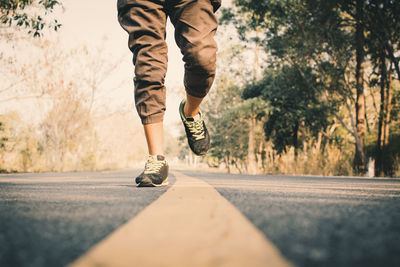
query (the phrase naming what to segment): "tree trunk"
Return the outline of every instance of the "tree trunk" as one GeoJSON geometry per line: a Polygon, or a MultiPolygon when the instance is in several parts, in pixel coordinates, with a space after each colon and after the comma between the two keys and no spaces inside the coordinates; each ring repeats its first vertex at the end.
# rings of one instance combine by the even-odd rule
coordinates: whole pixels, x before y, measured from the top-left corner
{"type": "Polygon", "coordinates": [[[390,43],[386,40],[385,44],[386,50],[392,63],[394,68],[397,73],[397,79],[400,80],[400,71],[399,62],[398,58],[395,57],[393,50],[393,46],[389,44],[390,43]]]}
{"type": "Polygon", "coordinates": [[[386,73],[386,65],[382,64],[382,67],[385,67],[383,78],[381,81],[381,109],[379,119],[379,125],[377,151],[377,156],[376,176],[382,177],[389,174],[387,168],[390,167],[385,164],[388,158],[388,149],[390,133],[390,126],[392,103],[392,72],[390,68],[388,73],[386,73]]]}
{"type": "MultiPolygon", "coordinates": [[[[255,113],[253,109],[253,107],[251,107],[249,121],[248,119],[249,126],[248,147],[247,168],[248,175],[249,174],[256,174],[257,172],[257,162],[255,152],[255,134],[256,122],[255,113]]],[[[257,76],[259,65],[259,55],[258,51],[259,49],[259,45],[257,41],[255,44],[254,54],[253,67],[253,83],[257,82],[258,74],[257,76]]]]}
{"type": "Polygon", "coordinates": [[[299,124],[297,121],[295,125],[293,128],[293,139],[294,153],[295,159],[297,159],[299,146],[298,138],[299,124]]]}
{"type": "Polygon", "coordinates": [[[378,131],[377,152],[375,164],[375,170],[376,174],[375,175],[379,177],[384,175],[384,167],[385,145],[385,125],[386,113],[385,115],[386,107],[385,100],[387,99],[386,94],[386,90],[385,90],[387,82],[386,63],[385,54],[382,50],[380,59],[381,61],[380,74],[381,78],[380,83],[380,102],[381,100],[380,107],[379,118],[378,131]]]}
{"type": "Polygon", "coordinates": [[[387,147],[389,143],[390,131],[390,124],[391,116],[390,118],[392,107],[392,92],[391,88],[392,84],[392,72],[390,68],[389,70],[386,86],[385,103],[385,132],[384,136],[385,138],[383,144],[386,148],[387,147]]]}
{"type": "Polygon", "coordinates": [[[257,170],[262,170],[263,174],[265,171],[264,164],[265,146],[265,142],[262,138],[260,141],[260,143],[258,148],[257,159],[257,170]]]}
{"type": "Polygon", "coordinates": [[[257,41],[255,44],[254,54],[253,69],[253,82],[256,82],[258,79],[259,60],[259,44],[257,41]]]}
{"type": "Polygon", "coordinates": [[[255,153],[255,130],[256,120],[254,116],[254,115],[249,117],[249,129],[248,148],[248,154],[247,161],[248,159],[247,169],[249,174],[256,174],[257,172],[257,167],[255,153]]]}
{"type": "Polygon", "coordinates": [[[225,155],[224,158],[225,163],[226,167],[226,170],[229,175],[231,172],[230,163],[230,159],[229,155],[225,155]]]}
{"type": "Polygon", "coordinates": [[[359,143],[356,142],[355,154],[354,163],[355,170],[359,173],[365,173],[366,169],[366,163],[364,149],[365,127],[365,112],[364,79],[364,36],[363,15],[364,5],[363,7],[364,0],[357,0],[356,9],[356,104],[355,102],[356,110],[356,133],[359,139],[359,143]]]}
{"type": "Polygon", "coordinates": [[[265,172],[265,165],[264,167],[265,159],[265,135],[263,129],[262,121],[256,121],[256,126],[257,132],[260,136],[259,137],[259,143],[256,155],[257,167],[258,172],[265,172]]]}

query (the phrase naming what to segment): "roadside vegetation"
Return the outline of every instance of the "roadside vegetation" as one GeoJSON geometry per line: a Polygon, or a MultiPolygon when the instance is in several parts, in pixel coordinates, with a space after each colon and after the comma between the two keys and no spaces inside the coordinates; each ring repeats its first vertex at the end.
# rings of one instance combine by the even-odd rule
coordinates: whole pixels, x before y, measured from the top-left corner
{"type": "Polygon", "coordinates": [[[222,48],[217,86],[209,102],[210,121],[213,139],[212,151],[208,158],[209,165],[216,166],[224,165],[227,171],[254,173],[283,173],[341,175],[368,175],[400,177],[400,121],[399,114],[400,88],[399,84],[400,74],[399,64],[400,56],[400,1],[389,0],[317,1],[312,0],[288,1],[233,0],[233,7],[222,9],[220,32],[228,32],[232,41],[232,27],[241,41],[222,48]]]}
{"type": "MultiPolygon", "coordinates": [[[[0,172],[91,171],[141,167],[147,152],[141,124],[135,113],[133,105],[132,80],[128,77],[117,76],[123,67],[131,68],[131,66],[122,66],[122,58],[114,58],[104,52],[107,40],[97,47],[89,47],[85,45],[67,46],[60,42],[56,32],[63,26],[53,17],[54,10],[62,8],[61,1],[26,1],[15,0],[1,2],[0,47],[0,71],[2,79],[0,90],[0,172]],[[119,105],[111,104],[118,97],[114,94],[121,94],[121,87],[129,83],[129,99],[119,99],[119,105]]],[[[166,147],[169,156],[173,157],[179,153],[178,142],[166,131],[166,147]]]]}
{"type": "MultiPolygon", "coordinates": [[[[400,177],[400,2],[393,0],[320,1],[316,0],[284,1],[232,0],[232,6],[219,10],[220,26],[217,36],[220,46],[218,57],[218,73],[216,82],[203,106],[212,139],[211,152],[204,158],[193,157],[187,149],[185,137],[178,140],[166,131],[166,155],[185,165],[207,167],[232,173],[275,174],[355,175],[400,177]]],[[[2,20],[0,37],[3,49],[0,57],[2,81],[0,89],[0,105],[20,107],[0,114],[0,172],[65,171],[99,170],[132,167],[143,159],[146,152],[141,126],[131,104],[117,109],[110,107],[105,99],[124,82],[132,82],[128,79],[114,82],[121,61],[82,46],[69,49],[58,49],[61,44],[46,39],[44,32],[58,30],[62,25],[51,15],[53,9],[62,7],[59,1],[6,1],[0,5],[2,20]],[[40,115],[27,124],[21,107],[31,104],[40,115]],[[34,56],[27,58],[17,52],[28,48],[34,56]],[[30,16],[32,9],[43,11],[44,16],[30,16]]]]}

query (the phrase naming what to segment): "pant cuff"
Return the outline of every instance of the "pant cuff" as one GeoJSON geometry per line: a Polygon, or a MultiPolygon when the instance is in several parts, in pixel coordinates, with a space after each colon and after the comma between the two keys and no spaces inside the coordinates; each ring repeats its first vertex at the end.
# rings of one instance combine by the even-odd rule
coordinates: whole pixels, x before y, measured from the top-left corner
{"type": "Polygon", "coordinates": [[[150,124],[158,123],[163,122],[164,114],[165,113],[159,113],[157,114],[152,115],[145,117],[141,117],[141,121],[143,125],[150,124]]]}

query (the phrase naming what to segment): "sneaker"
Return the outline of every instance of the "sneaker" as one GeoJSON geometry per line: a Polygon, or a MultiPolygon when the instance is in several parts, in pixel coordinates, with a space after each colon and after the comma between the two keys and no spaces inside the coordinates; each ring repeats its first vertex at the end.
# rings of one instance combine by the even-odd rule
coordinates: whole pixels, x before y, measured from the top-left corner
{"type": "Polygon", "coordinates": [[[197,155],[205,155],[209,149],[210,145],[210,140],[207,128],[203,120],[201,111],[199,111],[198,118],[185,117],[184,112],[184,107],[186,100],[183,100],[180,105],[179,110],[181,119],[184,125],[189,145],[192,151],[197,155]]]}
{"type": "Polygon", "coordinates": [[[164,156],[159,155],[155,156],[150,155],[147,160],[145,166],[145,170],[136,178],[136,182],[138,187],[153,187],[164,186],[168,185],[168,170],[169,168],[164,156]]]}

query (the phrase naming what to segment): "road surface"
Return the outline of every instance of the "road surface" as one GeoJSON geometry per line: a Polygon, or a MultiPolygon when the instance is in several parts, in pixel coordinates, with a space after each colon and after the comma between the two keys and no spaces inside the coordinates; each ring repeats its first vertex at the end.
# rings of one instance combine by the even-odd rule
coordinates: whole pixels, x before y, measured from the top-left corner
{"type": "Polygon", "coordinates": [[[400,266],[400,179],[386,179],[283,176],[255,176],[199,173],[183,171],[173,171],[170,176],[170,186],[163,188],[136,188],[132,180],[140,171],[134,170],[112,172],[88,173],[9,174],[0,176],[0,266],[191,266],[396,266],[400,266]]]}

